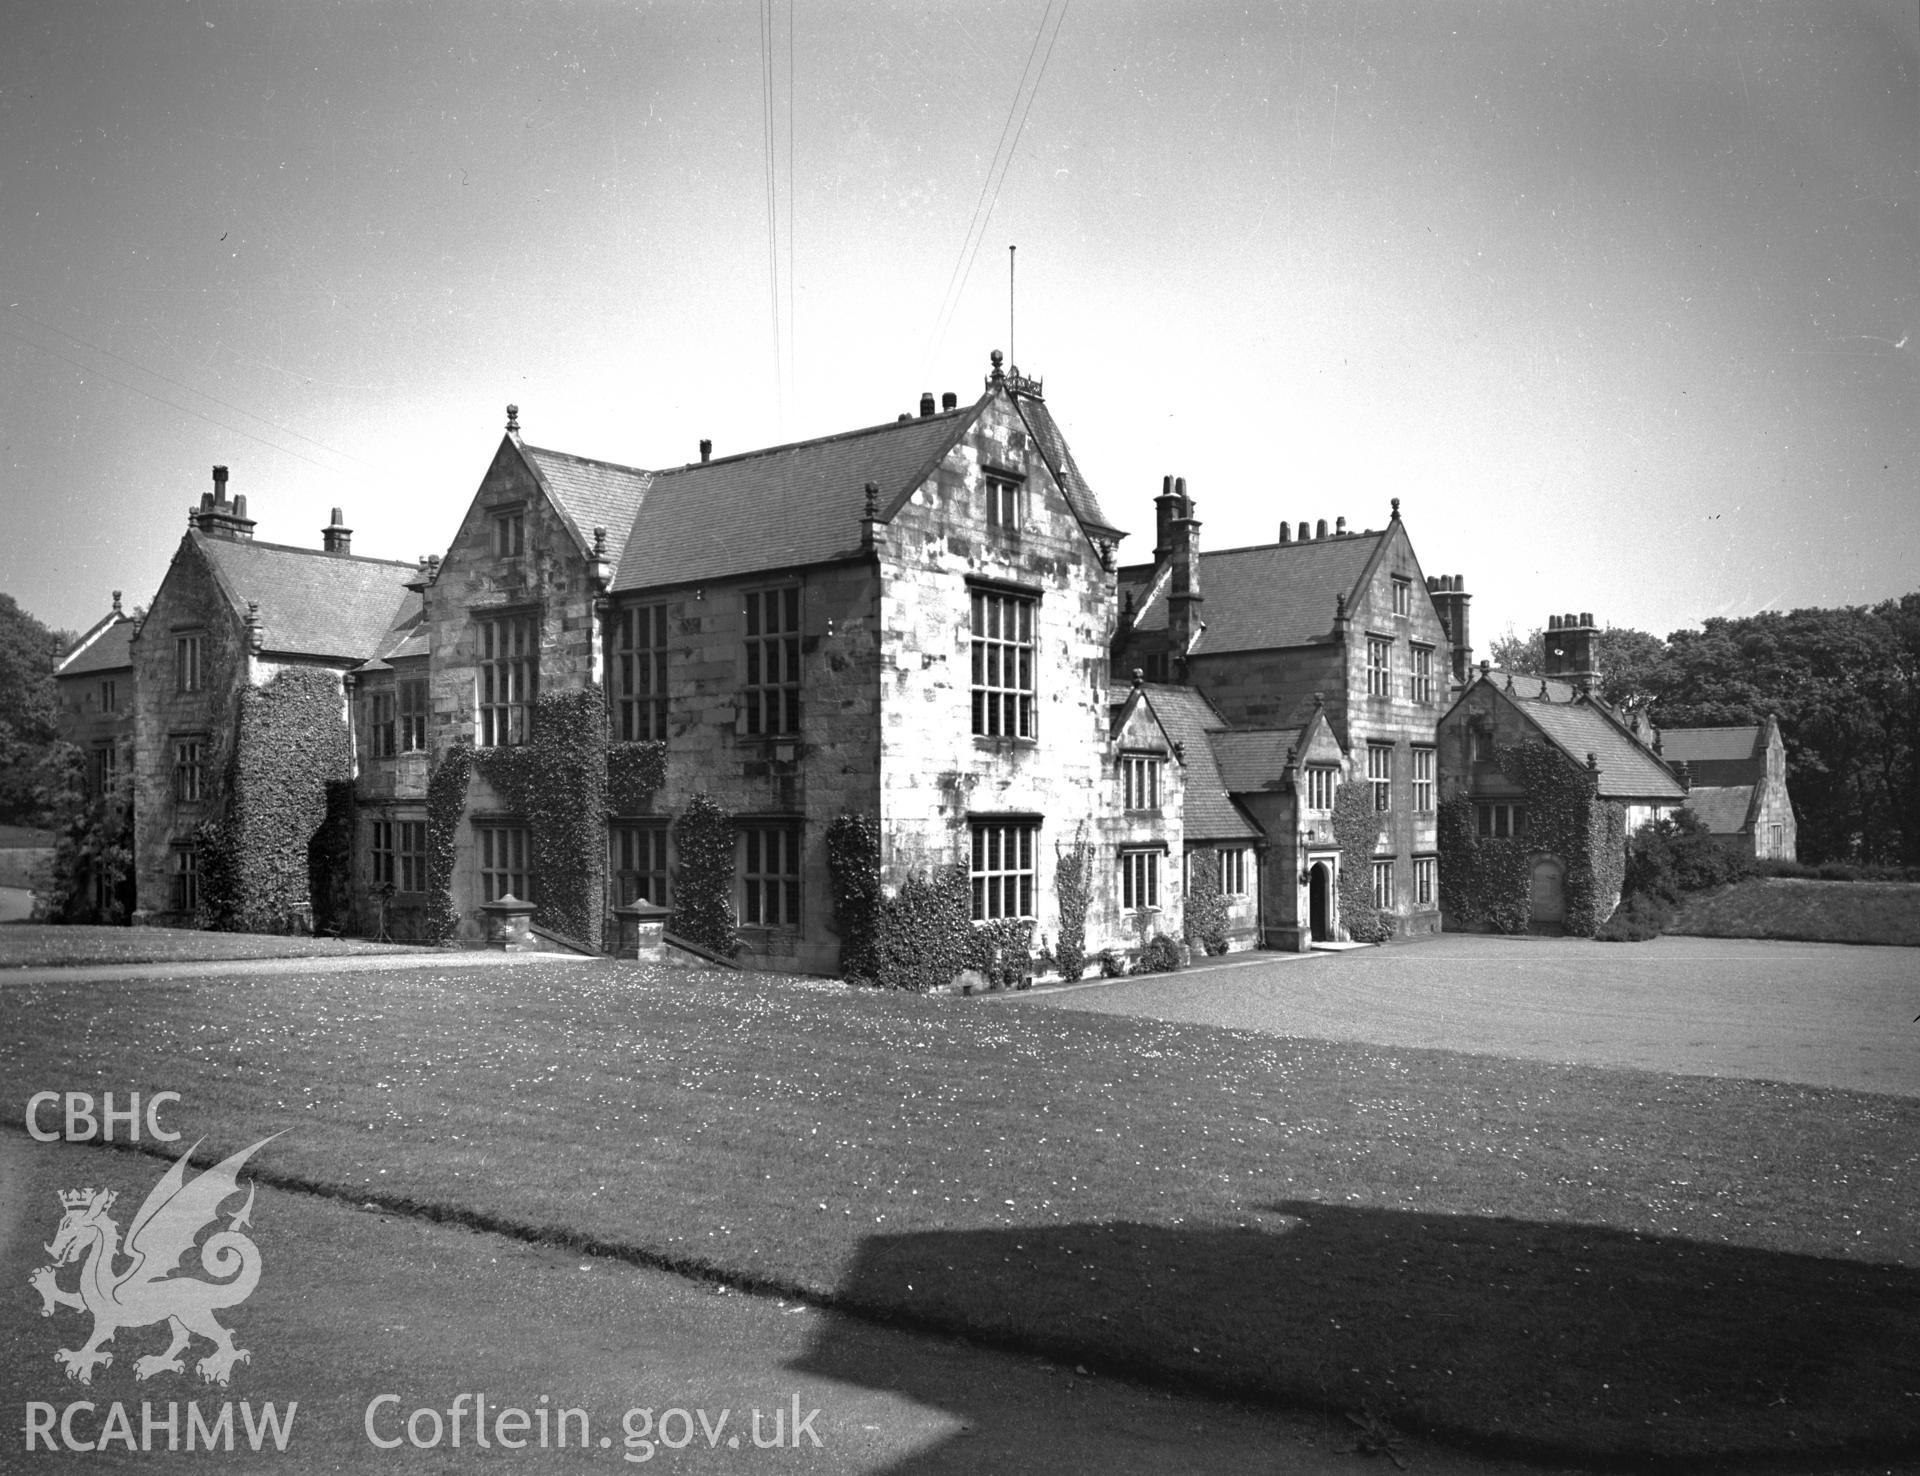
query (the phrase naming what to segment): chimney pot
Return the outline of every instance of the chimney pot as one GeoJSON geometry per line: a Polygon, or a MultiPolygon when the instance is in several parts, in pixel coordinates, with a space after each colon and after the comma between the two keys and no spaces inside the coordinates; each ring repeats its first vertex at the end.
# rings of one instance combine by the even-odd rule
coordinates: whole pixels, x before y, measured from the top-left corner
{"type": "Polygon", "coordinates": [[[1335,532],[1337,536],[1344,536],[1346,533],[1346,519],[1342,516],[1336,519],[1336,523],[1335,532]]]}
{"type": "Polygon", "coordinates": [[[950,390],[942,394],[942,411],[950,411],[956,409],[958,404],[958,398],[956,392],[950,390]]]}
{"type": "Polygon", "coordinates": [[[237,494],[233,500],[233,508],[234,516],[238,519],[245,519],[247,515],[247,502],[245,494],[237,494]]]}
{"type": "Polygon", "coordinates": [[[703,438],[699,441],[700,460],[704,463],[710,460],[713,444],[711,439],[703,438]]]}
{"type": "Polygon", "coordinates": [[[1581,625],[1591,627],[1595,624],[1593,616],[1590,612],[1582,612],[1580,618],[1581,625]]]}
{"type": "Polygon", "coordinates": [[[344,526],[343,510],[335,506],[331,511],[331,524],[322,530],[324,551],[330,554],[346,555],[350,553],[351,529],[344,526]]]}
{"type": "Polygon", "coordinates": [[[1279,543],[1288,545],[1292,540],[1292,531],[1290,523],[1283,519],[1279,526],[1279,543]]]}
{"type": "Polygon", "coordinates": [[[1315,535],[1315,541],[1325,539],[1328,535],[1328,526],[1325,519],[1319,519],[1316,524],[1315,535]]]}
{"type": "Polygon", "coordinates": [[[1310,541],[1311,535],[1309,522],[1302,520],[1298,523],[1297,539],[1302,542],[1310,541]]]}
{"type": "Polygon", "coordinates": [[[919,413],[921,417],[927,417],[935,414],[935,398],[931,391],[926,391],[921,394],[919,405],[919,413]]]}
{"type": "Polygon", "coordinates": [[[218,496],[224,497],[224,490],[230,473],[227,465],[215,464],[212,469],[212,479],[218,496]]]}
{"type": "Polygon", "coordinates": [[[897,418],[897,422],[905,422],[909,421],[913,418],[911,414],[907,413],[901,413],[897,418]]]}

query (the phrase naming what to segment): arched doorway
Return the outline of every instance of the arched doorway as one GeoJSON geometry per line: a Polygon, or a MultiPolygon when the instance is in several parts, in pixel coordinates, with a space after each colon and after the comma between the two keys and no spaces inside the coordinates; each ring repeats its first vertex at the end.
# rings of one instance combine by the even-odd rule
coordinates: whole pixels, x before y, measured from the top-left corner
{"type": "Polygon", "coordinates": [[[1564,867],[1557,858],[1543,855],[1535,858],[1532,865],[1530,884],[1530,924],[1536,928],[1548,929],[1563,927],[1565,919],[1564,867]]]}
{"type": "Polygon", "coordinates": [[[1310,940],[1317,942],[1332,941],[1332,881],[1329,867],[1323,862],[1314,862],[1309,873],[1310,905],[1310,940]]]}

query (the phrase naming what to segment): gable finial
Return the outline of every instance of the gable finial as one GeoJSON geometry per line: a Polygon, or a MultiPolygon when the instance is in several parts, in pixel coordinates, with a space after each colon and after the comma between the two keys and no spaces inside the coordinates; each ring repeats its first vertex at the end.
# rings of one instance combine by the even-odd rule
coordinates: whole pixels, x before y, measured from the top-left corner
{"type": "Polygon", "coordinates": [[[117,616],[122,614],[122,600],[123,592],[115,589],[112,593],[112,613],[117,616]]]}
{"type": "Polygon", "coordinates": [[[991,370],[986,382],[989,388],[1002,384],[1006,380],[1003,368],[1004,356],[1000,350],[996,349],[990,352],[991,370]]]}
{"type": "Polygon", "coordinates": [[[1392,521],[1396,522],[1400,521],[1400,500],[1397,496],[1391,499],[1392,521]]]}
{"type": "Polygon", "coordinates": [[[1132,668],[1133,689],[1139,690],[1143,687],[1145,674],[1142,668],[1132,668]]]}
{"type": "Polygon", "coordinates": [[[879,487],[876,481],[867,481],[864,486],[864,518],[868,520],[875,520],[878,516],[878,501],[879,487]]]}
{"type": "Polygon", "coordinates": [[[506,432],[510,435],[518,436],[520,429],[518,418],[519,408],[517,404],[509,403],[506,408],[507,414],[506,432]]]}
{"type": "Polygon", "coordinates": [[[596,558],[604,558],[606,554],[607,529],[603,526],[596,526],[593,530],[593,537],[594,553],[596,558]]]}
{"type": "Polygon", "coordinates": [[[1324,709],[1325,704],[1325,693],[1317,690],[1313,695],[1313,700],[1316,710],[1324,709]]]}

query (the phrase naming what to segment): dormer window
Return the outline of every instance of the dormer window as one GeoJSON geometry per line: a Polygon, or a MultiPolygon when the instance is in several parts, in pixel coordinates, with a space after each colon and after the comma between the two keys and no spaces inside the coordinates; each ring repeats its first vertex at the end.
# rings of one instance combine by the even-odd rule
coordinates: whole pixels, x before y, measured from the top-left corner
{"type": "Polygon", "coordinates": [[[1159,810],[1162,802],[1162,778],[1165,760],[1153,755],[1124,755],[1121,761],[1125,808],[1129,810],[1159,810]]]}
{"type": "Polygon", "coordinates": [[[1411,612],[1411,581],[1407,578],[1395,576],[1392,581],[1392,605],[1394,616],[1409,616],[1411,612]]]}

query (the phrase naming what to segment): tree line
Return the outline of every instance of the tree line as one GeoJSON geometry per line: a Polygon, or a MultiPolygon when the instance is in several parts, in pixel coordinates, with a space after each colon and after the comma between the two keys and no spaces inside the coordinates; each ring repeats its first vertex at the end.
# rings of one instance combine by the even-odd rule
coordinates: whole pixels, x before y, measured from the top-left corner
{"type": "MultiPolygon", "coordinates": [[[[1920,864],[1920,592],[1870,605],[1708,618],[1699,629],[1676,630],[1664,640],[1629,627],[1602,631],[1597,640],[1600,697],[1622,711],[1646,711],[1658,728],[1741,725],[1776,716],[1781,724],[1802,860],[1920,864]]],[[[1492,665],[1524,675],[1541,675],[1545,667],[1542,631],[1496,639],[1488,652],[1492,665]]]]}

